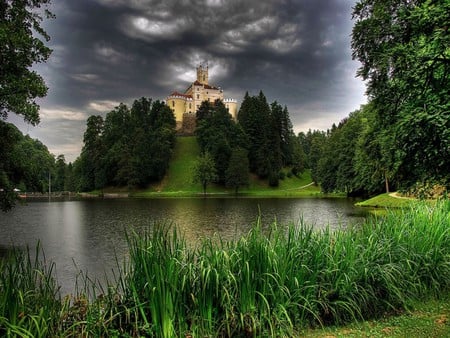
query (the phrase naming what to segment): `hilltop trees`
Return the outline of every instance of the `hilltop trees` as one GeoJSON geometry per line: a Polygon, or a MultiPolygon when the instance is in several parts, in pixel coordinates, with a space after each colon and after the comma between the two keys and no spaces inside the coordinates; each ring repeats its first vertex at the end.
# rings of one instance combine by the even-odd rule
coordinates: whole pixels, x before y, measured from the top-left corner
{"type": "Polygon", "coordinates": [[[270,186],[277,186],[280,170],[286,166],[290,166],[294,175],[302,172],[304,168],[304,154],[300,143],[293,131],[287,107],[283,107],[276,101],[269,105],[265,96],[262,91],[256,96],[251,96],[246,93],[238,114],[237,121],[233,121],[224,104],[218,100],[212,104],[207,101],[203,102],[197,112],[197,124],[196,135],[202,153],[209,152],[214,160],[217,176],[216,183],[224,184],[237,188],[248,183],[248,171],[253,172],[263,179],[268,179],[270,186]],[[240,158],[242,163],[238,166],[236,158],[240,158]]]}
{"type": "Polygon", "coordinates": [[[275,101],[269,105],[265,96],[262,91],[256,96],[251,96],[246,93],[238,114],[238,121],[248,138],[248,145],[250,170],[256,174],[261,178],[268,178],[270,185],[277,187],[279,172],[283,166],[293,166],[295,174],[300,173],[303,169],[303,153],[300,144],[293,131],[287,107],[283,107],[275,101]]]}
{"type": "Polygon", "coordinates": [[[213,105],[206,102],[201,105],[197,115],[197,126],[196,133],[201,152],[204,153],[208,152],[211,156],[215,165],[217,177],[215,182],[223,184],[226,182],[226,172],[228,167],[231,154],[233,150],[238,147],[245,147],[247,142],[246,136],[240,126],[235,123],[222,101],[216,100],[213,105]]]}
{"type": "Polygon", "coordinates": [[[88,118],[86,131],[84,135],[84,145],[80,156],[74,164],[74,170],[78,179],[78,189],[85,191],[102,188],[109,185],[124,186],[134,186],[143,187],[153,181],[162,179],[166,171],[175,142],[175,120],[171,109],[160,101],[154,101],[150,99],[143,98],[134,101],[130,110],[125,104],[121,104],[106,115],[105,120],[100,116],[92,116],[88,118]]]}

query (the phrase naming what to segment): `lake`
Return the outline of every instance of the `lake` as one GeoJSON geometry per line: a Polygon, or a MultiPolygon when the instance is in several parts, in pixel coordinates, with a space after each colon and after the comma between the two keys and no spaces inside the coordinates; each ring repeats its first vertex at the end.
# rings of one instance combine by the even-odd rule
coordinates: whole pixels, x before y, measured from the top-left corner
{"type": "Polygon", "coordinates": [[[340,198],[333,199],[235,198],[176,198],[162,199],[94,199],[72,200],[29,200],[26,205],[19,205],[10,212],[0,214],[0,250],[13,246],[34,248],[39,240],[48,260],[56,263],[57,279],[63,294],[73,293],[75,279],[80,271],[87,272],[90,278],[104,281],[105,275],[112,276],[112,269],[116,268],[116,255],[121,263],[127,255],[126,231],[141,231],[152,228],[154,222],[169,222],[176,224],[189,243],[195,244],[202,238],[212,237],[216,233],[226,240],[231,240],[249,231],[259,216],[266,227],[276,219],[278,224],[285,225],[293,222],[297,224],[301,218],[318,229],[328,225],[333,228],[361,222],[367,215],[365,210],[353,206],[355,200],[340,198]]]}

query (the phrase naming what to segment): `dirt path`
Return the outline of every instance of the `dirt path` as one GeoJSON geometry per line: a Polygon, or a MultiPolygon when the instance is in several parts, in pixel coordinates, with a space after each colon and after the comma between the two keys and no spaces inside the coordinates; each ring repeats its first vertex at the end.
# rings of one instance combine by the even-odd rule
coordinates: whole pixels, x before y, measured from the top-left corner
{"type": "Polygon", "coordinates": [[[285,189],[286,190],[298,190],[303,189],[310,186],[314,184],[314,182],[312,182],[308,184],[300,187],[285,189]]]}
{"type": "Polygon", "coordinates": [[[413,200],[415,198],[402,196],[397,192],[393,192],[388,194],[390,195],[388,196],[396,198],[401,199],[413,200]]]}

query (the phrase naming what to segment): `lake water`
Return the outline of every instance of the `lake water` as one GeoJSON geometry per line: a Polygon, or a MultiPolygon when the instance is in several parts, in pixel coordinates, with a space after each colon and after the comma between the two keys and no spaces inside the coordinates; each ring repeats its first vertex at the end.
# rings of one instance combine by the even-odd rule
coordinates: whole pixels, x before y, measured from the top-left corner
{"type": "Polygon", "coordinates": [[[116,254],[120,261],[127,257],[126,231],[151,229],[155,222],[171,222],[177,225],[189,243],[197,243],[200,239],[218,234],[225,239],[231,240],[247,232],[260,216],[264,225],[268,225],[275,220],[280,224],[298,223],[301,218],[307,223],[319,228],[329,225],[334,228],[352,223],[360,223],[366,215],[365,211],[353,206],[354,201],[346,199],[270,199],[249,198],[245,199],[227,198],[190,198],[174,199],[101,199],[37,201],[31,201],[24,205],[19,205],[9,213],[0,213],[0,249],[4,250],[12,245],[33,248],[39,240],[48,260],[56,263],[57,279],[63,294],[74,292],[75,278],[80,271],[87,272],[90,277],[104,282],[105,274],[111,277],[112,269],[116,268],[116,254]]]}

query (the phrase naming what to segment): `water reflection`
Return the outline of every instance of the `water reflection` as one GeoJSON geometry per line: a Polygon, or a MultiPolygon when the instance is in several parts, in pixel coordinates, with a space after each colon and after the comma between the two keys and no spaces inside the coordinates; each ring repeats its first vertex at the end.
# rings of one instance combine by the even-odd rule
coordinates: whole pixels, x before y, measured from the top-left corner
{"type": "Polygon", "coordinates": [[[172,222],[177,225],[189,243],[195,244],[202,238],[210,237],[216,234],[227,240],[233,239],[248,231],[259,216],[265,226],[276,220],[281,224],[296,222],[303,218],[306,223],[321,227],[329,224],[333,228],[352,222],[359,222],[365,216],[363,212],[353,207],[353,202],[343,199],[243,199],[223,198],[211,199],[131,199],[31,202],[24,206],[18,206],[9,213],[0,215],[0,249],[13,245],[34,247],[39,239],[48,260],[56,263],[58,281],[62,284],[62,293],[73,292],[74,280],[80,270],[88,273],[92,278],[104,280],[106,274],[111,276],[112,269],[116,268],[115,253],[120,261],[126,259],[128,251],[124,233],[134,230],[138,232],[150,229],[155,222],[172,222]]]}

